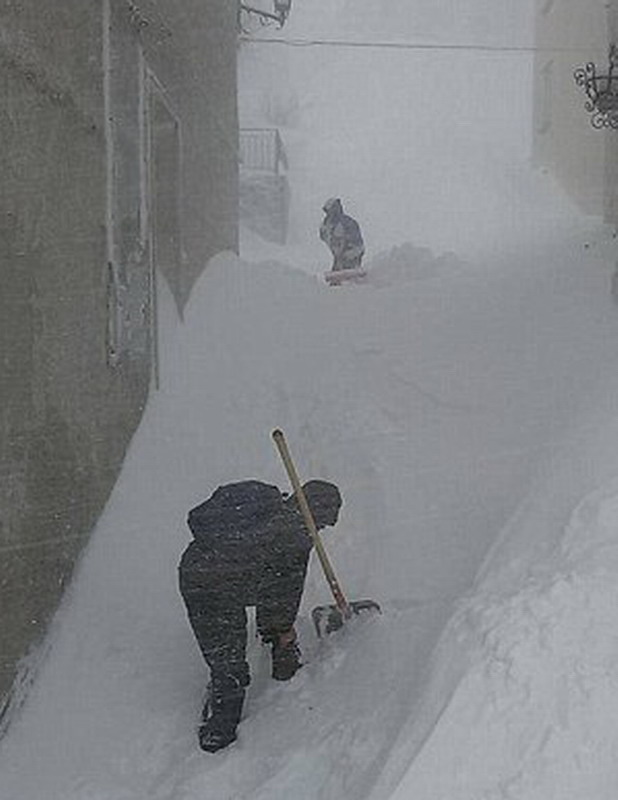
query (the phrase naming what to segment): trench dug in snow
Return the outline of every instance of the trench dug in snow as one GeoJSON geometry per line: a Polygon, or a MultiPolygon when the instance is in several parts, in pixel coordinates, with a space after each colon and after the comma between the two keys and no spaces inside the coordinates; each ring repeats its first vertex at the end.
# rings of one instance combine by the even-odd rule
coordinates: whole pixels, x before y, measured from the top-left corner
{"type": "MultiPolygon", "coordinates": [[[[166,328],[161,390],[153,395],[117,485],[57,621],[41,675],[3,747],[0,796],[67,800],[224,797],[382,798],[417,781],[421,797],[474,797],[463,789],[457,795],[433,791],[453,775],[496,777],[477,764],[472,773],[440,770],[436,762],[466,751],[469,718],[484,710],[487,656],[508,647],[509,614],[520,624],[517,609],[538,596],[547,606],[543,586],[577,604],[571,585],[550,577],[524,594],[483,591],[461,601],[499,528],[531,483],[530,466],[551,455],[587,389],[605,370],[612,348],[597,348],[613,328],[612,308],[604,305],[605,265],[581,278],[577,257],[561,255],[554,265],[514,282],[509,268],[491,274],[408,245],[379,260],[367,285],[330,289],[316,278],[275,263],[248,264],[226,255],[213,261],[195,289],[183,326],[176,321],[163,286],[162,323],[166,328]],[[343,584],[351,598],[373,597],[385,612],[318,643],[309,622],[309,609],[329,599],[325,584],[313,562],[298,626],[307,665],[287,686],[271,682],[267,654],[251,639],[252,683],[237,745],[211,758],[198,751],[194,736],[206,675],[185,620],[175,581],[175,565],[189,535],[184,524],[185,511],[223,481],[254,476],[287,485],[269,434],[275,426],[284,428],[302,476],[330,478],[340,485],[346,502],[338,530],[326,533],[326,543],[343,584]],[[556,296],[556,274],[569,275],[570,294],[556,296]],[[551,364],[552,382],[543,380],[551,364]]],[[[612,655],[601,646],[599,659],[612,655]]]]}

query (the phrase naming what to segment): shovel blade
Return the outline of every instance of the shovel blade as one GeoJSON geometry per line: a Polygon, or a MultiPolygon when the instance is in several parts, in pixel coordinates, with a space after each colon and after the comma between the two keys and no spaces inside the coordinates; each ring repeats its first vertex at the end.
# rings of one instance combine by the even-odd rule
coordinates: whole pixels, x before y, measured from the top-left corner
{"type": "MultiPolygon", "coordinates": [[[[346,616],[342,610],[336,605],[327,605],[314,608],[311,615],[319,639],[340,629],[347,621],[346,616]]],[[[363,613],[373,612],[374,613],[381,613],[381,609],[378,603],[369,599],[353,601],[348,604],[350,615],[348,619],[363,613]]]]}

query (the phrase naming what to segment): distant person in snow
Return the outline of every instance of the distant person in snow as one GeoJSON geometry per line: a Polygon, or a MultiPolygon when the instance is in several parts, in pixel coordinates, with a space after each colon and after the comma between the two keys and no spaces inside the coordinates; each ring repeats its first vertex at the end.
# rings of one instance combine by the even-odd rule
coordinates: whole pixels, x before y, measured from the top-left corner
{"type": "Polygon", "coordinates": [[[323,209],[325,216],[320,228],[319,233],[321,240],[325,242],[331,251],[333,258],[332,271],[360,268],[362,258],[364,254],[364,243],[358,222],[344,213],[341,200],[337,198],[331,198],[324,204],[323,209]]]}
{"type": "MultiPolygon", "coordinates": [[[[276,486],[251,480],[221,486],[203,503],[190,511],[187,522],[194,538],[183,554],[179,566],[179,586],[195,637],[211,673],[199,734],[200,747],[205,751],[214,752],[227,746],[236,739],[236,729],[241,717],[246,688],[250,682],[249,666],[246,657],[247,633],[246,607],[256,606],[257,632],[263,642],[271,646],[272,676],[275,680],[290,680],[302,665],[294,626],[302,594],[312,542],[295,495],[286,498],[276,486]]],[[[335,484],[313,479],[302,487],[318,529],[336,524],[342,500],[335,484]]]]}

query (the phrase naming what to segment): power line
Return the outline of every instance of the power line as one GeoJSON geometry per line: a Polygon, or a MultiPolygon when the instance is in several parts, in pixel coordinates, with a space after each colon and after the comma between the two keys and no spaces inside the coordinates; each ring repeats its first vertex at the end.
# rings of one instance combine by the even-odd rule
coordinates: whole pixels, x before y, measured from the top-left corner
{"type": "Polygon", "coordinates": [[[255,37],[244,35],[239,37],[242,42],[260,44],[272,44],[298,48],[323,47],[381,49],[431,51],[462,51],[495,52],[532,53],[540,52],[589,53],[590,49],[583,48],[553,47],[541,47],[521,45],[512,45],[468,44],[450,44],[386,41],[338,40],[332,39],[287,39],[271,37],[255,37]]]}

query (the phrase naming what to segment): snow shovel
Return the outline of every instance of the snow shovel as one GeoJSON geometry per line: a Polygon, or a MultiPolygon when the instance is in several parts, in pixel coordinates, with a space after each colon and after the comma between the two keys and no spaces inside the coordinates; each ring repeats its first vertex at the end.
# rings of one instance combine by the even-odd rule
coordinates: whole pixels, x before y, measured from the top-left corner
{"type": "Polygon", "coordinates": [[[362,268],[351,268],[347,269],[332,270],[324,273],[325,281],[332,286],[338,286],[345,282],[356,283],[360,282],[367,277],[367,271],[362,268]]]}
{"type": "Polygon", "coordinates": [[[380,606],[373,600],[363,600],[348,602],[337,579],[323,544],[290,454],[283,432],[278,429],[273,431],[272,436],[282,459],[300,506],[303,517],[316,551],[325,576],[335,600],[335,605],[318,606],[312,610],[311,614],[318,637],[321,638],[324,633],[328,634],[339,629],[354,616],[366,611],[381,612],[380,606]]]}

